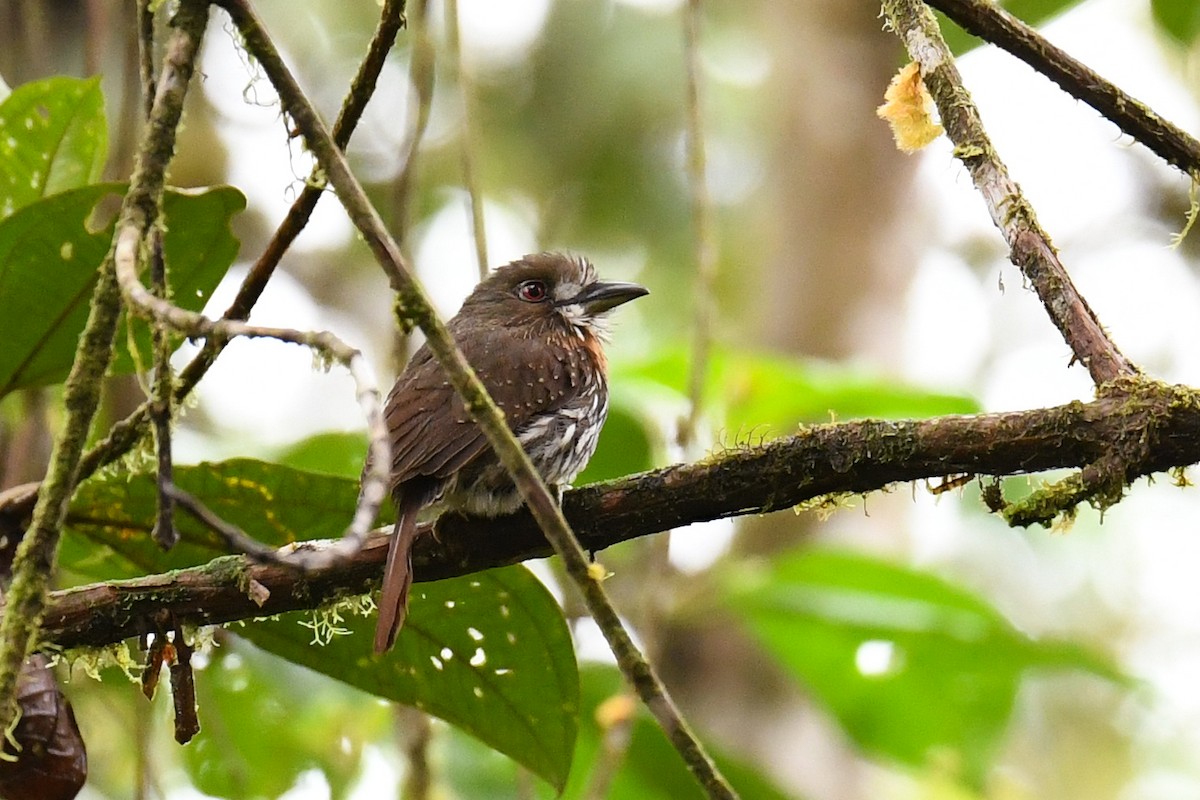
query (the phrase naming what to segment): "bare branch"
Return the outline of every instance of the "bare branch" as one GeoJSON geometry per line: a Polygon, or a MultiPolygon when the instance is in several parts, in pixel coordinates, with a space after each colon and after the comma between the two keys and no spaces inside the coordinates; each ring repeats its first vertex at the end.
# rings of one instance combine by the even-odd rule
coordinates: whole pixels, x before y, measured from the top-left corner
{"type": "Polygon", "coordinates": [[[1145,104],[1106,80],[1094,71],[1045,39],[1042,35],[995,3],[984,0],[927,0],[929,5],[939,10],[965,30],[1011,53],[1054,81],[1067,93],[1087,103],[1127,134],[1143,144],[1160,157],[1190,176],[1200,170],[1200,141],[1159,115],[1145,104]]]}
{"type": "Polygon", "coordinates": [[[463,118],[460,146],[464,185],[467,189],[471,218],[471,225],[476,253],[477,265],[481,279],[488,275],[489,265],[486,236],[483,199],[475,162],[475,150],[477,143],[473,122],[471,79],[463,64],[459,18],[459,8],[457,0],[445,0],[445,14],[450,58],[458,91],[460,108],[463,118]]]}
{"type": "Polygon", "coordinates": [[[985,201],[991,217],[1010,247],[1010,259],[1029,281],[1077,359],[1086,367],[1095,383],[1100,384],[1120,376],[1138,374],[1138,370],[1118,350],[1072,282],[1047,234],[1042,230],[1034,212],[995,151],[983,127],[979,112],[965,87],[933,14],[921,0],[884,0],[883,9],[892,28],[903,41],[912,59],[919,64],[922,78],[932,94],[947,134],[955,146],[955,155],[963,162],[985,201]]]}
{"type": "Polygon", "coordinates": [[[689,0],[683,8],[684,48],[686,64],[687,154],[687,171],[691,198],[692,234],[696,271],[696,278],[693,291],[695,305],[692,322],[692,347],[688,387],[689,409],[679,428],[677,440],[686,457],[695,437],[695,429],[702,410],[704,386],[707,378],[712,342],[713,319],[715,312],[717,257],[711,200],[707,180],[707,162],[702,109],[702,67],[700,55],[701,0],[689,0]]]}
{"type": "MultiPolygon", "coordinates": [[[[371,452],[356,512],[345,534],[345,544],[340,554],[358,549],[366,537],[386,496],[389,479],[388,466],[391,462],[387,427],[383,417],[381,396],[372,371],[360,351],[348,345],[331,332],[303,332],[291,329],[254,326],[235,320],[211,320],[199,313],[188,311],[152,294],[140,282],[137,271],[140,237],[136,228],[126,227],[118,230],[114,253],[115,268],[122,292],[131,312],[150,318],[157,324],[168,326],[191,337],[226,341],[236,337],[267,338],[303,345],[347,368],[356,385],[356,397],[366,419],[371,452]]],[[[164,487],[170,480],[170,475],[162,477],[164,487]]]]}

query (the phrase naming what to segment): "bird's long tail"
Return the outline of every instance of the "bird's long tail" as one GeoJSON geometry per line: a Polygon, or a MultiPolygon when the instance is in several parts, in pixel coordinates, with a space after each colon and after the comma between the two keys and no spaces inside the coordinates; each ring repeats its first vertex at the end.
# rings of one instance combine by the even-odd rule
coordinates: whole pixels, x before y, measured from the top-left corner
{"type": "Polygon", "coordinates": [[[412,582],[411,551],[416,535],[417,508],[401,502],[398,509],[398,515],[390,543],[381,592],[378,604],[379,611],[374,640],[374,652],[380,655],[392,648],[397,634],[406,619],[409,592],[412,582]]]}

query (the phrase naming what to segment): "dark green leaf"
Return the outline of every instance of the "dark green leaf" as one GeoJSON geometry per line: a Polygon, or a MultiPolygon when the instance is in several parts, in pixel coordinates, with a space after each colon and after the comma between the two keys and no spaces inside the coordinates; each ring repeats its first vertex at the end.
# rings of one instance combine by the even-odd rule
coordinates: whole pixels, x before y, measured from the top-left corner
{"type": "Polygon", "coordinates": [[[332,798],[345,798],[360,767],[363,746],[386,735],[392,719],[385,706],[367,695],[347,689],[300,667],[284,663],[236,640],[214,650],[212,663],[195,673],[201,733],[180,752],[195,787],[209,795],[228,798],[278,797],[294,785],[304,772],[317,768],[330,783],[332,798]]]}
{"type": "Polygon", "coordinates": [[[1079,669],[1115,681],[1122,677],[1105,659],[1067,643],[1035,641],[1014,629],[997,611],[980,598],[933,576],[859,555],[811,549],[779,560],[758,572],[738,574],[730,583],[729,601],[764,647],[835,714],[849,734],[865,751],[920,767],[936,754],[954,756],[964,782],[978,786],[1000,744],[1023,671],[1033,667],[1079,669]]]}
{"type": "Polygon", "coordinates": [[[1182,45],[1190,47],[1200,35],[1200,4],[1195,0],[1151,0],[1153,18],[1160,28],[1182,45]]]}
{"type": "Polygon", "coordinates": [[[81,79],[57,77],[21,85],[0,104],[0,219],[43,197],[84,186],[99,179],[106,159],[107,129],[99,78],[81,79]]]}
{"type": "Polygon", "coordinates": [[[566,781],[575,742],[579,702],[579,683],[572,642],[559,606],[545,587],[523,566],[512,566],[455,579],[415,585],[408,618],[392,652],[380,658],[371,654],[373,620],[353,615],[334,621],[344,632],[321,644],[314,643],[313,614],[287,614],[276,620],[254,622],[237,632],[264,649],[376,695],[414,706],[449,722],[510,757],[560,790],[566,781]]]}
{"type": "MultiPolygon", "coordinates": [[[[112,225],[97,232],[87,224],[98,204],[107,197],[124,192],[123,184],[91,185],[38,200],[0,222],[0,309],[0,342],[0,398],[14,389],[62,381],[70,368],[79,335],[84,326],[97,271],[108,251],[112,236],[112,225]]],[[[164,245],[175,304],[195,311],[201,307],[236,255],[238,244],[229,229],[230,218],[244,207],[244,196],[230,186],[201,191],[169,192],[163,202],[167,229],[164,245]]],[[[116,371],[131,371],[136,366],[125,348],[126,336],[118,333],[116,371]]],[[[148,337],[140,336],[143,348],[148,337]]]]}
{"type": "MultiPolygon", "coordinates": [[[[237,631],[266,650],[380,696],[411,704],[464,728],[558,787],[566,779],[575,735],[578,693],[574,653],[561,611],[548,591],[525,568],[515,567],[414,587],[408,620],[390,656],[380,660],[369,655],[373,619],[350,616],[339,624],[354,635],[336,636],[325,647],[311,644],[314,632],[297,623],[314,615],[289,614],[276,621],[254,623],[237,631]]],[[[153,475],[101,475],[84,483],[74,498],[60,556],[62,566],[85,578],[104,579],[161,571],[202,563],[226,552],[220,540],[181,512],[176,517],[182,540],[165,554],[149,538],[156,506],[153,475]]],[[[266,544],[278,546],[300,539],[339,537],[352,515],[357,497],[357,479],[310,473],[250,459],[176,468],[176,483],[202,500],[220,516],[266,544]]]]}
{"type": "MultiPolygon", "coordinates": [[[[84,482],[72,502],[60,561],[64,567],[87,579],[98,580],[152,573],[201,564],[228,553],[219,537],[180,511],[175,520],[182,539],[168,554],[150,540],[155,511],[156,493],[154,475],[143,473],[131,475],[105,474],[84,482]]],[[[327,539],[340,537],[353,514],[357,496],[357,480],[309,473],[255,460],[243,459],[176,467],[175,480],[179,486],[202,500],[210,509],[261,542],[277,547],[302,539],[327,539]]],[[[383,520],[390,518],[390,509],[383,509],[383,520]]]]}

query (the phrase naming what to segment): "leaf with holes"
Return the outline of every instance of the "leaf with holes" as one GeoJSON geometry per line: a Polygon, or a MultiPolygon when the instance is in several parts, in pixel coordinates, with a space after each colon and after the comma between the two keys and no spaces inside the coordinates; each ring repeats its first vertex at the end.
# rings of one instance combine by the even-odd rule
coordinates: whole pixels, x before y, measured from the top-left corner
{"type": "MultiPolygon", "coordinates": [[[[70,368],[79,336],[84,327],[97,272],[109,249],[113,233],[112,222],[98,231],[88,223],[101,202],[126,191],[123,184],[101,184],[68,191],[30,204],[0,222],[0,342],[0,397],[18,388],[49,384],[64,380],[70,368]]],[[[163,201],[167,229],[164,246],[175,303],[192,311],[201,308],[237,254],[238,244],[229,229],[231,217],[245,207],[244,195],[232,187],[218,187],[200,191],[170,191],[163,201]]],[[[133,372],[136,362],[126,347],[127,337],[118,332],[114,372],[133,372]]],[[[135,324],[142,364],[148,364],[148,336],[144,324],[135,324]]]]}
{"type": "Polygon", "coordinates": [[[374,619],[356,616],[320,621],[320,614],[286,614],[275,620],[253,622],[234,631],[268,651],[386,699],[408,704],[459,727],[562,790],[567,778],[573,755],[579,707],[579,680],[572,642],[563,615],[552,595],[528,569],[518,565],[448,580],[417,584],[413,588],[408,619],[389,655],[374,657],[371,648],[374,619]],[[323,645],[314,644],[314,638],[332,626],[342,630],[323,645]]]}
{"type": "MultiPolygon", "coordinates": [[[[296,613],[234,629],[259,647],[381,697],[411,704],[462,728],[560,788],[565,781],[573,750],[578,704],[578,679],[572,643],[559,607],[545,587],[524,567],[512,567],[414,587],[408,620],[390,656],[380,659],[370,655],[374,618],[349,617],[336,623],[354,635],[334,636],[326,646],[313,646],[314,629],[301,626],[321,615],[296,613]]],[[[227,552],[219,538],[183,514],[176,515],[181,541],[167,554],[149,539],[155,512],[155,485],[153,474],[106,475],[85,481],[71,502],[59,563],[78,578],[104,579],[156,572],[202,563],[227,552]]],[[[250,459],[176,468],[176,483],[205,502],[214,511],[263,543],[279,547],[297,539],[340,537],[355,508],[358,482],[354,479],[307,472],[250,459]]]]}
{"type": "Polygon", "coordinates": [[[1036,641],[1016,630],[1000,613],[983,600],[934,576],[856,554],[823,550],[808,550],[777,559],[769,567],[730,575],[728,601],[765,649],[830,709],[854,741],[867,752],[922,768],[931,757],[951,754],[965,784],[979,785],[1001,741],[1021,678],[1028,668],[1078,669],[1117,682],[1125,679],[1103,658],[1067,642],[1036,641]]]}
{"type": "Polygon", "coordinates": [[[0,220],[40,198],[93,183],[100,178],[107,154],[107,126],[99,78],[83,79],[56,77],[21,85],[0,103],[0,220]]]}

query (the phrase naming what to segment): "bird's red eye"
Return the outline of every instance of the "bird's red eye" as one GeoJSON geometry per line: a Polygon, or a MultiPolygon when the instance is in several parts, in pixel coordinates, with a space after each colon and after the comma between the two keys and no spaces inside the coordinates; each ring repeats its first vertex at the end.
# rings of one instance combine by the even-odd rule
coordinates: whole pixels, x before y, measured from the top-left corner
{"type": "Polygon", "coordinates": [[[517,291],[519,298],[525,301],[534,303],[543,301],[548,297],[545,282],[538,280],[528,280],[519,284],[517,291]]]}

